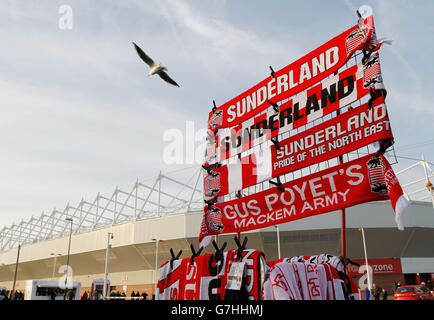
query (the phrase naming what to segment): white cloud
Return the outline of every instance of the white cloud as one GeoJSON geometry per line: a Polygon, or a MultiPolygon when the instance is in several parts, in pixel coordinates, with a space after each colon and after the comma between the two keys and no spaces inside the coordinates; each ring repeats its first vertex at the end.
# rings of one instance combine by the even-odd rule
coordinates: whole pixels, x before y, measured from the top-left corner
{"type": "MultiPolygon", "coordinates": [[[[285,62],[290,62],[290,57],[299,51],[295,44],[282,43],[273,39],[273,37],[263,38],[256,34],[238,27],[222,18],[213,16],[213,10],[202,11],[190,5],[190,3],[182,0],[168,1],[157,1],[160,12],[178,38],[177,42],[184,52],[188,52],[189,58],[192,63],[197,63],[203,68],[212,69],[216,72],[210,76],[224,77],[225,73],[230,72],[232,76],[236,76],[234,70],[239,75],[251,75],[259,69],[251,67],[264,64],[264,71],[267,70],[270,57],[278,57],[285,60],[285,62]]],[[[263,79],[258,78],[258,82],[263,79]]]]}

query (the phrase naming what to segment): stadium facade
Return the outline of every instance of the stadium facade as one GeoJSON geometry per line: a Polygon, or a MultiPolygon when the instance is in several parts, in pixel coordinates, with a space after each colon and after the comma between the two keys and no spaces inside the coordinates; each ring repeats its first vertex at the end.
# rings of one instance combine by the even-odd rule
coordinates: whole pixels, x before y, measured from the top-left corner
{"type": "MultiPolygon", "coordinates": [[[[65,268],[61,269],[67,262],[69,249],[69,263],[72,272],[70,280],[81,282],[81,291],[89,290],[93,280],[104,278],[107,246],[110,240],[108,275],[112,291],[124,291],[128,297],[132,291],[146,292],[150,295],[154,292],[157,266],[170,259],[170,248],[176,253],[181,249],[183,258],[191,255],[190,244],[198,248],[198,238],[202,217],[202,198],[200,184],[201,171],[197,167],[189,179],[178,178],[160,173],[155,179],[136,183],[127,191],[117,188],[112,194],[99,195],[92,201],[83,200],[76,206],[68,205],[63,211],[55,210],[50,214],[1,229],[0,244],[0,286],[12,289],[16,267],[18,248],[20,246],[15,289],[23,290],[27,279],[64,280],[65,268]],[[176,190],[169,187],[170,183],[179,186],[176,190]],[[108,236],[113,233],[113,240],[108,236]],[[65,221],[68,217],[74,219],[65,221]]],[[[388,201],[366,203],[346,209],[346,256],[363,264],[365,257],[361,228],[363,228],[369,264],[373,267],[373,283],[392,291],[393,282],[411,284],[434,279],[434,211],[432,202],[415,200],[414,194],[422,192],[425,200],[431,200],[432,193],[427,193],[425,183],[433,174],[428,172],[427,176],[404,185],[411,203],[403,218],[405,230],[399,232],[395,223],[393,210],[388,201]],[[411,192],[406,187],[415,185],[416,181],[424,187],[411,192]]],[[[298,255],[311,255],[323,253],[341,255],[341,212],[337,211],[292,222],[241,234],[248,239],[247,247],[264,251],[267,260],[298,255]]],[[[235,248],[234,234],[218,235],[218,243],[228,242],[227,249],[235,248]]],[[[205,251],[212,252],[213,248],[210,244],[205,251]]],[[[352,275],[358,278],[357,270],[352,270],[352,275]]]]}

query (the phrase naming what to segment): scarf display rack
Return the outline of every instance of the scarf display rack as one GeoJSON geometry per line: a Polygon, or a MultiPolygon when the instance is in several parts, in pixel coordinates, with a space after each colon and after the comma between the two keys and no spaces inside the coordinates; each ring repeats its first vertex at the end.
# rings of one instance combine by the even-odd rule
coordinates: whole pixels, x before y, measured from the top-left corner
{"type": "Polygon", "coordinates": [[[171,247],[170,251],[172,258],[160,266],[156,295],[156,300],[305,300],[360,300],[358,288],[353,279],[346,274],[346,264],[359,265],[349,259],[327,254],[322,254],[314,256],[297,256],[270,261],[266,261],[264,253],[255,249],[246,249],[248,238],[244,237],[242,243],[236,235],[234,239],[237,249],[230,249],[226,251],[227,241],[220,248],[214,239],[212,242],[215,252],[202,254],[202,247],[196,251],[192,243],[190,244],[191,256],[180,259],[182,250],[175,254],[171,247]]]}

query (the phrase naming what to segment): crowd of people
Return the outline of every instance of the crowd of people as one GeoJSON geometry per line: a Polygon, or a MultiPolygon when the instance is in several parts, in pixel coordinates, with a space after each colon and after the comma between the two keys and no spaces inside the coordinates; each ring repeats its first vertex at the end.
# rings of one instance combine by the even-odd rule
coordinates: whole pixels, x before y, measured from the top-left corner
{"type": "MultiPolygon", "coordinates": [[[[90,292],[86,291],[85,291],[81,297],[81,300],[89,300],[91,299],[96,300],[100,300],[103,298],[101,293],[99,292],[94,292],[93,296],[92,298],[90,292]]],[[[133,291],[132,292],[129,298],[139,300],[147,300],[148,295],[145,291],[141,293],[138,290],[137,292],[133,291]]],[[[124,291],[122,292],[116,291],[112,291],[110,294],[110,298],[117,299],[126,299],[127,297],[126,293],[124,291]]]]}
{"type": "MultiPolygon", "coordinates": [[[[140,299],[147,300],[147,298],[148,294],[145,291],[140,294],[139,290],[138,292],[132,291],[131,295],[129,296],[133,299],[140,299]]],[[[110,295],[110,297],[122,298],[126,298],[126,296],[125,292],[113,291],[112,291],[110,295]]]]}
{"type": "Polygon", "coordinates": [[[377,287],[378,286],[374,283],[372,288],[371,291],[371,295],[372,299],[377,300],[387,300],[389,294],[385,288],[377,287]]]}
{"type": "MultiPolygon", "coordinates": [[[[377,300],[387,300],[389,296],[388,291],[384,288],[379,287],[374,283],[369,295],[368,299],[377,300]]],[[[13,295],[11,291],[2,289],[4,290],[0,290],[0,301],[5,300],[24,300],[24,293],[21,291],[15,291],[13,295]]],[[[148,295],[144,290],[142,293],[133,291],[132,292],[129,298],[139,300],[147,300],[148,295]]],[[[125,292],[113,291],[110,293],[110,297],[116,299],[126,299],[127,297],[125,292]]],[[[426,283],[422,281],[421,285],[425,287],[431,291],[433,291],[433,284],[429,279],[426,283]]],[[[86,291],[82,294],[81,300],[87,300],[91,299],[90,292],[86,291]]],[[[394,282],[392,295],[392,297],[397,288],[401,286],[401,284],[398,280],[398,282],[394,282]]],[[[93,299],[98,300],[102,299],[102,295],[95,292],[93,299]]],[[[52,300],[54,300],[56,296],[55,294],[52,294],[52,300]]],[[[69,298],[69,299],[73,298],[73,292],[69,298]]],[[[151,298],[154,299],[154,294],[151,298]]]]}
{"type": "Polygon", "coordinates": [[[0,293],[0,301],[5,300],[24,300],[24,293],[21,291],[15,291],[13,295],[12,296],[12,292],[8,290],[1,290],[0,293]]]}

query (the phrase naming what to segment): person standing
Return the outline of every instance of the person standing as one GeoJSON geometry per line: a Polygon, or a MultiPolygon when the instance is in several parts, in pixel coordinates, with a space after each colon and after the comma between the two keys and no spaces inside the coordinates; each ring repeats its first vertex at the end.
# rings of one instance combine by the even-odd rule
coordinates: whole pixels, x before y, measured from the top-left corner
{"type": "Polygon", "coordinates": [[[68,300],[74,300],[75,296],[75,294],[73,290],[69,290],[67,293],[67,296],[68,300]]]}
{"type": "Polygon", "coordinates": [[[396,291],[398,287],[398,282],[396,281],[394,281],[393,286],[393,292],[397,292],[396,291]]]}
{"type": "Polygon", "coordinates": [[[427,288],[429,291],[433,291],[433,287],[432,282],[429,278],[427,281],[427,288]]]}
{"type": "Polygon", "coordinates": [[[379,300],[380,299],[380,295],[381,289],[377,287],[375,283],[374,283],[371,291],[371,295],[375,300],[379,300]]]}
{"type": "Polygon", "coordinates": [[[147,300],[148,293],[147,295],[146,290],[145,292],[144,290],[142,294],[143,300],[147,300]]]}
{"type": "Polygon", "coordinates": [[[380,296],[381,300],[387,300],[388,294],[385,288],[384,287],[381,291],[380,296]]]}

